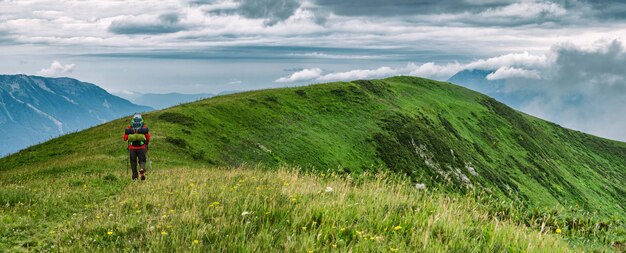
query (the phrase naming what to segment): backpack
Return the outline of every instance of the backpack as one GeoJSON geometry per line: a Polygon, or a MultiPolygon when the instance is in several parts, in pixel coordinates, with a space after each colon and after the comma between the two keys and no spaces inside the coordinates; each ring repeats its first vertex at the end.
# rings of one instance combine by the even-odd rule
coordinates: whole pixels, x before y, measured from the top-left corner
{"type": "Polygon", "coordinates": [[[138,114],[136,114],[131,121],[130,128],[126,128],[125,132],[128,136],[128,142],[133,146],[143,146],[147,140],[146,140],[145,136],[149,131],[149,130],[144,124],[143,118],[138,114]]]}

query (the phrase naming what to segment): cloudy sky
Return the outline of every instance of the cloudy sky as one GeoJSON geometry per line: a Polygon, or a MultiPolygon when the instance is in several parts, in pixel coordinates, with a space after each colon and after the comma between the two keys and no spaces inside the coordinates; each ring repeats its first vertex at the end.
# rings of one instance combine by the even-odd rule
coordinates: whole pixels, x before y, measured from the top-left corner
{"type": "Polygon", "coordinates": [[[593,0],[518,1],[508,0],[183,0],[53,0],[0,0],[0,73],[72,77],[96,84],[112,92],[133,91],[159,93],[171,92],[200,93],[292,86],[321,82],[402,75],[412,75],[445,80],[463,69],[481,69],[494,71],[486,78],[505,82],[499,91],[518,95],[525,99],[515,108],[568,127],[615,139],[626,140],[626,119],[622,117],[626,103],[626,57],[622,41],[626,41],[626,4],[616,0],[601,1],[593,0]]]}

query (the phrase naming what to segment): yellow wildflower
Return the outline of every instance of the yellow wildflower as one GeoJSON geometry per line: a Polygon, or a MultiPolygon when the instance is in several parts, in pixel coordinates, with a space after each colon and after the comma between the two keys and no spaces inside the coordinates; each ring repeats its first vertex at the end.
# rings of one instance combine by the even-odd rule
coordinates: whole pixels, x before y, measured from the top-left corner
{"type": "Polygon", "coordinates": [[[161,234],[162,235],[166,235],[169,234],[165,231],[162,231],[161,234]]]}
{"type": "Polygon", "coordinates": [[[399,224],[397,227],[396,225],[393,229],[397,231],[398,230],[402,229],[402,228],[399,224]]]}
{"type": "Polygon", "coordinates": [[[195,245],[199,244],[199,240],[194,240],[193,243],[195,245]]]}
{"type": "Polygon", "coordinates": [[[112,235],[114,233],[112,231],[108,231],[107,234],[108,235],[112,235]]]}
{"type": "Polygon", "coordinates": [[[557,228],[555,232],[558,234],[561,234],[562,232],[563,231],[559,228],[557,228]]]}

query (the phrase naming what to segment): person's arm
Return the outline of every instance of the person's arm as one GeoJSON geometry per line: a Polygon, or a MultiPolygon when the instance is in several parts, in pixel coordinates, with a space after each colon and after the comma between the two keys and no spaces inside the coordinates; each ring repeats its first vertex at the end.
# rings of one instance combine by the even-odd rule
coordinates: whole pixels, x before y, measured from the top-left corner
{"type": "Polygon", "coordinates": [[[128,141],[128,134],[126,132],[125,130],[124,135],[123,137],[124,141],[128,141]]]}

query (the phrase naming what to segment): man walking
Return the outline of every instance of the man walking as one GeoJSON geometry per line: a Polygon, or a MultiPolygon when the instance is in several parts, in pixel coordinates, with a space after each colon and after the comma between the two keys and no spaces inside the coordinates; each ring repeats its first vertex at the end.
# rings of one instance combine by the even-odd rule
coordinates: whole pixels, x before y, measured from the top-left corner
{"type": "Polygon", "coordinates": [[[144,122],[142,116],[139,114],[135,114],[132,119],[131,123],[125,130],[124,137],[124,141],[128,141],[128,148],[130,157],[130,161],[132,172],[132,180],[136,180],[140,176],[140,180],[145,180],[146,164],[146,156],[150,139],[150,134],[147,126],[144,122]],[[139,162],[140,168],[139,174],[137,170],[137,162],[139,162]]]}

